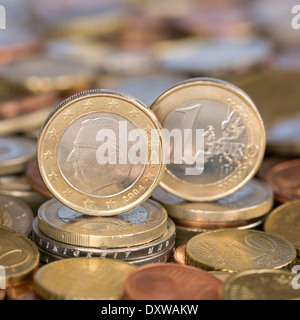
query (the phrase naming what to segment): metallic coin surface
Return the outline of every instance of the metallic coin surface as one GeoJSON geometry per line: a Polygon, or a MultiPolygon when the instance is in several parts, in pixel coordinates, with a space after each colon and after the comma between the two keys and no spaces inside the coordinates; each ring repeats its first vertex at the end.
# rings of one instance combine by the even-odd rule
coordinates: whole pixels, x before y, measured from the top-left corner
{"type": "Polygon", "coordinates": [[[174,252],[174,262],[185,265],[187,264],[185,258],[185,246],[187,245],[183,244],[176,248],[176,250],[174,252]]]}
{"type": "Polygon", "coordinates": [[[32,188],[38,192],[42,194],[49,199],[53,197],[52,193],[48,190],[41,177],[36,159],[33,159],[33,160],[29,162],[26,168],[26,179],[32,188]]]}
{"type": "Polygon", "coordinates": [[[7,295],[6,299],[9,300],[39,300],[37,296],[34,294],[33,281],[33,276],[30,277],[30,278],[23,282],[17,285],[8,288],[6,293],[7,295]]]}
{"type": "MultiPolygon", "coordinates": [[[[143,258],[135,259],[131,260],[121,259],[123,261],[136,266],[141,266],[149,264],[160,263],[166,263],[171,261],[174,251],[173,249],[174,245],[174,241],[169,248],[160,252],[154,254],[150,256],[147,256],[143,258]]],[[[67,259],[69,258],[63,257],[43,249],[42,250],[39,246],[40,257],[40,261],[46,264],[59,260],[67,259]]],[[[111,258],[105,257],[109,260],[111,258]]],[[[104,259],[100,257],[99,257],[99,259],[104,259]]],[[[114,259],[117,260],[121,260],[119,259],[114,259]]]]}
{"type": "Polygon", "coordinates": [[[45,56],[36,56],[22,61],[17,61],[5,66],[1,70],[1,78],[11,83],[24,87],[31,92],[38,93],[45,92],[62,91],[87,88],[92,79],[91,73],[89,69],[77,63],[70,61],[49,58],[45,56]]]}
{"type": "Polygon", "coordinates": [[[272,168],[281,163],[291,160],[291,158],[276,156],[266,156],[264,159],[262,164],[257,174],[257,177],[265,181],[267,175],[272,168]]]}
{"type": "Polygon", "coordinates": [[[27,138],[21,137],[0,137],[0,175],[7,175],[19,173],[23,172],[28,162],[35,157],[36,153],[36,143],[32,140],[27,138]]]}
{"type": "Polygon", "coordinates": [[[67,258],[84,257],[92,257],[111,258],[121,260],[125,260],[144,259],[160,253],[163,251],[170,249],[174,246],[175,236],[175,224],[169,217],[168,222],[168,229],[162,236],[151,242],[136,246],[125,248],[104,249],[90,248],[79,246],[74,246],[61,242],[56,241],[48,237],[41,232],[38,227],[38,221],[36,217],[33,223],[33,231],[31,235],[32,240],[39,248],[61,257],[67,258]]]}
{"type": "Polygon", "coordinates": [[[168,223],[168,217],[166,211],[161,205],[154,201],[149,199],[139,206],[127,212],[122,213],[112,217],[101,217],[89,216],[72,210],[65,206],[55,199],[51,199],[44,204],[40,209],[38,213],[38,226],[41,232],[51,238],[61,242],[77,246],[100,248],[123,248],[141,245],[155,240],[160,237],[167,231],[168,223]]]}
{"type": "Polygon", "coordinates": [[[275,194],[275,198],[278,202],[285,203],[290,201],[295,200],[300,198],[300,184],[299,180],[300,174],[300,159],[295,159],[297,160],[292,160],[281,163],[273,167],[268,173],[266,177],[266,181],[270,186],[273,190],[275,194]]]}
{"type": "Polygon", "coordinates": [[[16,232],[25,236],[27,236],[31,233],[33,220],[34,220],[34,215],[32,209],[23,201],[17,198],[3,195],[0,194],[0,224],[14,230],[16,232]]]}
{"type": "Polygon", "coordinates": [[[221,290],[221,296],[223,300],[296,300],[300,299],[300,291],[293,288],[293,284],[296,275],[290,272],[278,270],[249,270],[230,276],[224,283],[221,290]]]}
{"type": "Polygon", "coordinates": [[[194,78],[176,85],[164,93],[152,104],[151,108],[157,116],[163,127],[169,133],[170,143],[167,168],[160,186],[171,194],[186,200],[195,201],[212,201],[224,198],[239,190],[249,182],[257,172],[264,157],[266,141],[264,125],[255,105],[252,101],[243,91],[228,83],[216,79],[200,78],[194,78]],[[181,143],[171,143],[179,137],[181,143]],[[172,134],[176,139],[171,139],[172,134]],[[181,150],[178,146],[182,146],[181,150]]]}
{"type": "Polygon", "coordinates": [[[166,191],[159,187],[155,190],[151,197],[162,204],[166,209],[171,218],[202,223],[229,223],[245,221],[260,218],[266,214],[272,209],[274,202],[274,195],[272,190],[266,183],[255,178],[254,178],[249,182],[243,188],[231,195],[223,199],[212,202],[189,202],[172,195],[166,191]]]}
{"type": "Polygon", "coordinates": [[[61,202],[72,209],[89,215],[100,216],[110,216],[131,210],[146,200],[158,185],[165,170],[165,151],[160,124],[153,112],[134,99],[112,91],[95,90],[81,93],[70,98],[58,106],[47,119],[41,131],[37,149],[39,169],[43,180],[50,192],[61,202]],[[139,144],[133,143],[139,138],[139,144]]]}
{"type": "Polygon", "coordinates": [[[6,272],[6,287],[9,287],[19,282],[21,282],[27,279],[35,272],[38,267],[39,263],[39,252],[37,246],[30,240],[26,237],[16,232],[9,228],[0,225],[0,265],[4,267],[6,272]]]}
{"type": "Polygon", "coordinates": [[[211,271],[221,271],[236,272],[253,269],[289,269],[294,265],[297,254],[295,249],[290,242],[278,236],[255,230],[239,230],[233,229],[231,230],[221,230],[204,233],[196,236],[189,241],[186,246],[186,259],[188,264],[194,266],[211,271]]]}
{"type": "Polygon", "coordinates": [[[299,212],[300,204],[300,200],[295,200],[297,201],[292,201],[282,205],[275,209],[267,218],[264,224],[264,230],[269,233],[275,234],[284,238],[291,242],[296,249],[299,257],[300,255],[300,247],[299,230],[299,226],[300,210],[299,212]]]}
{"type": "Polygon", "coordinates": [[[127,300],[218,300],[218,292],[222,283],[220,280],[202,270],[192,267],[174,263],[159,263],[140,267],[130,273],[125,280],[124,285],[125,296],[127,300]]]}
{"type": "Polygon", "coordinates": [[[137,267],[125,262],[111,259],[87,258],[73,258],[71,259],[65,259],[53,262],[43,266],[34,274],[34,289],[37,294],[43,298],[49,300],[121,300],[123,297],[123,283],[127,275],[137,267]]]}

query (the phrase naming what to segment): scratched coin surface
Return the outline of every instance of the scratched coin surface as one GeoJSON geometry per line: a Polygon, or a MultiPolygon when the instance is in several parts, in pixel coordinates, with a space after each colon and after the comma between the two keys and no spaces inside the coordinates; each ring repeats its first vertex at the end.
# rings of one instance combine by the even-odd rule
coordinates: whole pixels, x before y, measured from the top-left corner
{"type": "Polygon", "coordinates": [[[125,296],[127,300],[218,300],[218,292],[222,283],[220,280],[204,271],[193,267],[174,263],[159,263],[140,267],[130,273],[125,280],[124,285],[125,296]]]}
{"type": "Polygon", "coordinates": [[[21,234],[27,236],[31,233],[33,220],[34,220],[34,215],[32,209],[23,201],[17,198],[3,195],[0,194],[0,225],[2,225],[12,229],[16,232],[21,234]]]}
{"type": "Polygon", "coordinates": [[[300,200],[295,200],[282,205],[275,209],[267,218],[264,224],[264,230],[269,233],[275,234],[284,238],[291,242],[297,250],[298,256],[300,255],[300,241],[299,237],[300,217],[300,200]]]}
{"type": "Polygon", "coordinates": [[[14,136],[15,137],[4,137],[0,138],[0,175],[7,175],[19,173],[23,172],[28,162],[35,157],[36,153],[36,145],[35,141],[27,138],[14,136]]]}
{"type": "Polygon", "coordinates": [[[50,115],[43,125],[38,141],[37,153],[39,169],[43,180],[47,187],[56,198],[65,205],[75,210],[89,215],[100,216],[110,216],[128,211],[145,201],[159,184],[166,167],[164,141],[161,134],[161,126],[153,112],[133,98],[113,91],[94,90],[80,93],[62,102],[50,115]]]}
{"type": "Polygon", "coordinates": [[[127,275],[137,267],[125,262],[113,259],[85,258],[73,258],[71,259],[65,259],[53,262],[43,266],[34,274],[34,289],[37,294],[43,298],[49,300],[121,300],[123,297],[123,283],[127,275]]]}
{"type": "Polygon", "coordinates": [[[279,270],[248,270],[231,276],[226,279],[222,287],[221,292],[222,300],[288,300],[300,300],[300,294],[299,290],[295,290],[292,283],[297,282],[295,276],[297,275],[290,272],[279,270]]]}
{"type": "Polygon", "coordinates": [[[148,243],[160,237],[167,231],[168,223],[168,217],[166,211],[161,205],[154,201],[149,199],[139,206],[131,210],[112,217],[101,217],[89,216],[75,211],[65,206],[55,199],[51,199],[44,204],[40,209],[38,213],[39,227],[40,231],[49,237],[58,241],[77,246],[103,248],[119,248],[130,247],[148,243]]]}
{"type": "Polygon", "coordinates": [[[233,229],[231,230],[221,230],[204,233],[196,236],[188,241],[186,248],[186,258],[188,265],[194,266],[211,271],[221,271],[236,272],[253,269],[285,269],[289,270],[295,262],[297,255],[295,248],[290,242],[281,237],[261,231],[253,230],[239,230],[233,229]]]}
{"type": "Polygon", "coordinates": [[[167,145],[171,141],[169,145],[167,167],[166,172],[160,185],[164,189],[175,196],[192,201],[209,201],[218,200],[230,195],[240,189],[253,178],[260,166],[264,156],[266,144],[266,136],[263,121],[253,101],[240,89],[228,83],[216,79],[194,78],[180,83],[171,88],[158,97],[151,107],[169,136],[165,137],[167,145]],[[180,143],[172,143],[178,139],[180,143]]]}
{"type": "Polygon", "coordinates": [[[64,258],[85,257],[93,257],[110,258],[122,260],[144,259],[160,253],[163,251],[170,249],[174,246],[175,236],[175,224],[169,217],[168,221],[168,230],[160,237],[151,242],[136,246],[121,248],[106,249],[104,248],[91,248],[80,246],[74,246],[61,242],[55,240],[48,237],[39,230],[38,223],[38,218],[35,218],[33,224],[31,238],[32,240],[39,248],[56,255],[64,258]]]}
{"type": "Polygon", "coordinates": [[[35,272],[38,267],[39,263],[39,252],[37,246],[30,240],[27,237],[15,232],[11,229],[0,225],[0,265],[5,268],[6,276],[6,283],[7,287],[23,281],[31,276],[35,272]]]}
{"type": "Polygon", "coordinates": [[[254,178],[249,182],[243,188],[226,198],[211,202],[192,202],[186,201],[171,194],[160,187],[155,190],[151,197],[163,205],[171,218],[201,223],[229,223],[245,221],[260,218],[271,211],[274,203],[274,195],[272,189],[264,182],[258,179],[254,178]]]}

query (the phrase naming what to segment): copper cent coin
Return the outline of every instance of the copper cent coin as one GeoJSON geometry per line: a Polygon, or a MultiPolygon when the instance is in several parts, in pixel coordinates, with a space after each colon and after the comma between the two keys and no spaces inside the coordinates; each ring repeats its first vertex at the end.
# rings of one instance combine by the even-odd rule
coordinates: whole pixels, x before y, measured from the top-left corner
{"type": "Polygon", "coordinates": [[[185,249],[186,245],[184,244],[182,245],[181,245],[177,248],[176,249],[173,256],[174,258],[174,262],[185,265],[187,264],[185,258],[185,249]]]}
{"type": "Polygon", "coordinates": [[[173,263],[157,263],[159,264],[146,265],[138,268],[129,274],[125,280],[124,285],[124,290],[126,299],[131,300],[218,300],[218,293],[222,283],[219,279],[202,270],[189,266],[173,263]]]}
{"type": "Polygon", "coordinates": [[[42,179],[39,171],[36,159],[33,159],[28,165],[26,169],[26,179],[32,188],[42,194],[48,198],[53,198],[52,194],[48,189],[42,179]]]}
{"type": "Polygon", "coordinates": [[[295,200],[300,198],[300,158],[295,160],[287,161],[279,164],[272,168],[269,172],[266,177],[267,182],[275,192],[275,198],[278,202],[285,203],[290,201],[295,200]]]}

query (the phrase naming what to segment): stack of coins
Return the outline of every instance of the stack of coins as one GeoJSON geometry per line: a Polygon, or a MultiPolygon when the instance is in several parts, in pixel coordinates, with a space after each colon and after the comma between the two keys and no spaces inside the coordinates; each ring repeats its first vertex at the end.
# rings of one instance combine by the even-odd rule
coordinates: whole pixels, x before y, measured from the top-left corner
{"type": "Polygon", "coordinates": [[[33,225],[32,239],[39,248],[42,262],[47,263],[64,258],[81,257],[106,257],[126,261],[138,265],[157,262],[167,262],[172,258],[175,241],[175,226],[162,205],[148,198],[158,185],[164,172],[165,147],[160,133],[161,127],[154,113],[134,98],[112,91],[95,90],[80,93],[61,103],[50,115],[43,126],[39,137],[37,151],[38,167],[45,186],[55,198],[44,203],[40,208],[33,225]],[[138,152],[138,147],[133,144],[132,136],[139,129],[142,133],[142,151],[148,151],[146,158],[135,165],[130,158],[138,152]],[[98,141],[106,141],[100,149],[98,141]],[[131,148],[128,152],[127,145],[131,148]]]}
{"type": "Polygon", "coordinates": [[[265,183],[258,179],[254,178],[244,187],[230,196],[220,200],[212,202],[189,202],[172,195],[168,193],[159,186],[152,195],[152,198],[161,203],[166,209],[169,215],[176,224],[176,247],[186,244],[191,238],[201,233],[221,229],[230,229],[235,228],[243,230],[250,229],[254,229],[261,230],[264,222],[273,207],[274,198],[272,189],[265,183]]]}
{"type": "Polygon", "coordinates": [[[131,210],[112,217],[94,217],[78,213],[62,205],[56,198],[45,203],[40,209],[38,215],[33,224],[32,240],[39,248],[42,262],[47,263],[65,258],[88,257],[95,257],[116,259],[126,261],[131,264],[140,265],[158,262],[168,262],[173,254],[173,249],[175,242],[175,226],[172,220],[168,218],[165,209],[160,205],[152,200],[148,200],[139,206],[131,210]]]}

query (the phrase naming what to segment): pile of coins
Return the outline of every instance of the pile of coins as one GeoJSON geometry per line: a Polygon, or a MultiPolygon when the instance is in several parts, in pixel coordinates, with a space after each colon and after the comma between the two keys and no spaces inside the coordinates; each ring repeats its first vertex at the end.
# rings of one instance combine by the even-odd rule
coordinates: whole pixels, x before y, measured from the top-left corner
{"type": "MultiPolygon", "coordinates": [[[[21,20],[9,1],[4,0],[17,25],[0,32],[0,300],[267,300],[300,299],[297,271],[300,259],[299,224],[300,201],[299,92],[298,47],[291,44],[298,36],[285,28],[274,28],[261,0],[251,4],[242,0],[216,1],[145,0],[141,4],[134,0],[99,1],[87,0],[82,4],[77,1],[28,1],[27,13],[21,0],[13,0],[25,11],[21,20]]],[[[278,0],[266,10],[277,15],[283,10],[278,0]]]]}

